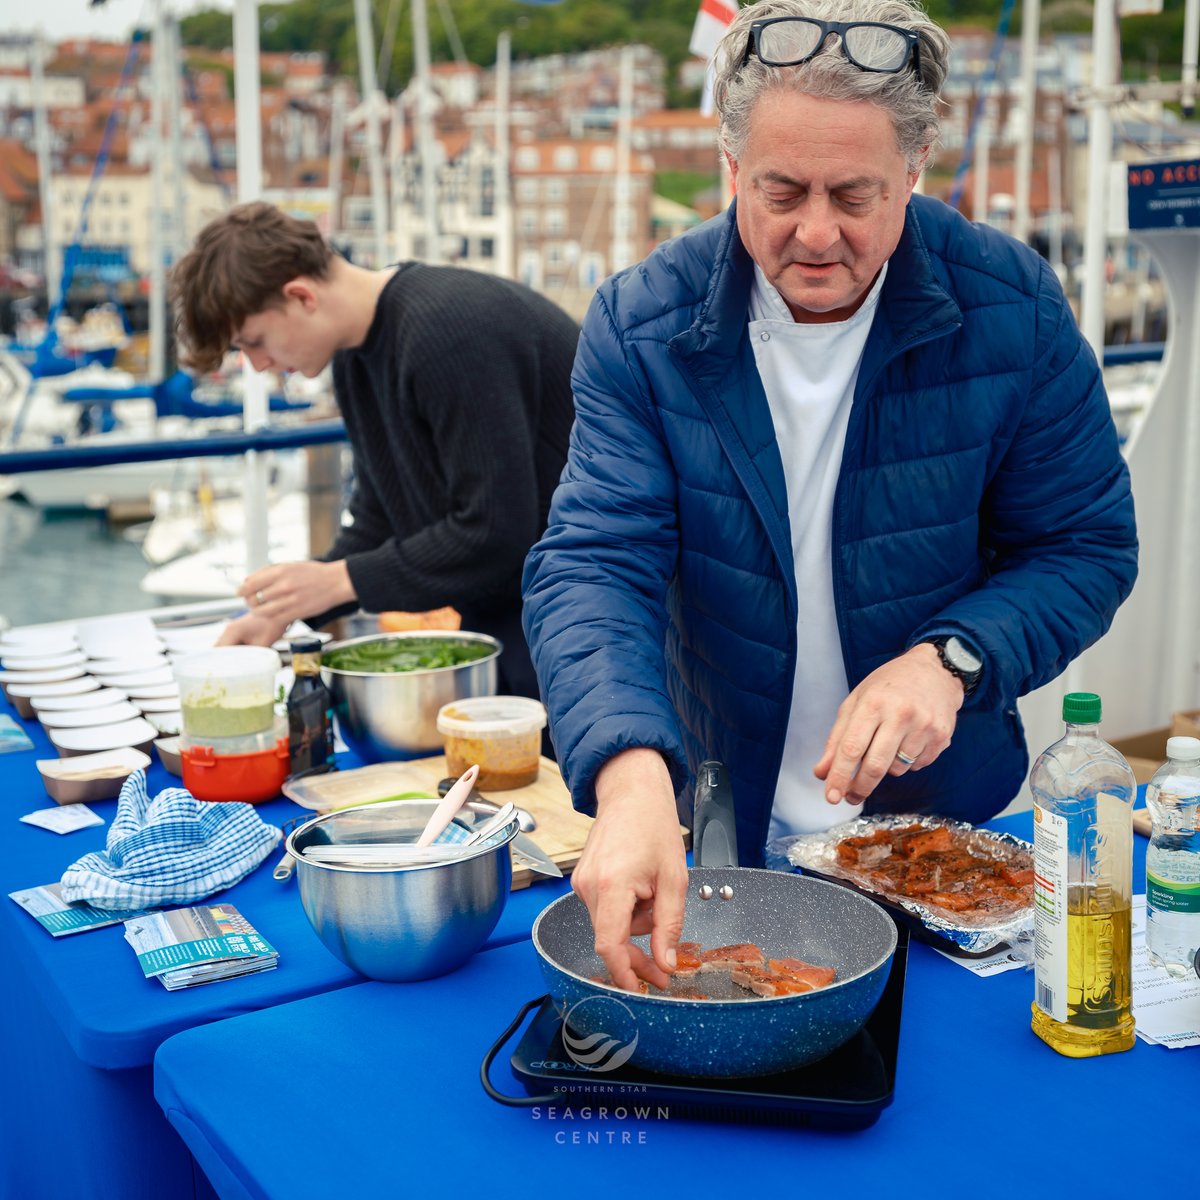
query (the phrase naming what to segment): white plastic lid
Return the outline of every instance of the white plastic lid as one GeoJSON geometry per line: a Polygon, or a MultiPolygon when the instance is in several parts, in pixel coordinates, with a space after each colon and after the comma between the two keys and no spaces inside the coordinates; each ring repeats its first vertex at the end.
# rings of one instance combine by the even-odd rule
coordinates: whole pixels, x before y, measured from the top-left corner
{"type": "Polygon", "coordinates": [[[226,684],[246,682],[259,678],[268,679],[270,688],[274,690],[274,678],[282,665],[280,655],[270,647],[252,646],[226,646],[187,655],[176,660],[173,665],[174,676],[181,686],[191,683],[216,680],[226,684]]]}
{"type": "Polygon", "coordinates": [[[487,696],[457,700],[442,706],[437,715],[437,728],[440,733],[460,736],[521,735],[541,730],[547,723],[546,709],[539,701],[519,696],[487,696]]]}
{"type": "Polygon", "coordinates": [[[1175,761],[1187,762],[1200,761],[1200,738],[1188,736],[1174,736],[1167,739],[1166,750],[1168,758],[1175,761]]]}

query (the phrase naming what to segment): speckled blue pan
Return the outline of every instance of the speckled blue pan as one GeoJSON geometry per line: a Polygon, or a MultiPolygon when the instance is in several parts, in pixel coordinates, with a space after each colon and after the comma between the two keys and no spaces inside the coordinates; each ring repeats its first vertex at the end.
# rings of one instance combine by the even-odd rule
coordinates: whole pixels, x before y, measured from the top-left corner
{"type": "Polygon", "coordinates": [[[898,938],[892,919],[875,902],[837,885],[805,876],[738,867],[696,867],[691,872],[683,938],[709,948],[744,942],[757,943],[770,958],[794,957],[837,969],[837,980],[826,988],[806,994],[761,999],[732,983],[727,973],[705,973],[673,983],[672,990],[700,990],[711,999],[693,1000],[629,993],[594,981],[593,976],[607,977],[606,967],[593,950],[593,931],[586,907],[574,893],[563,896],[542,911],[533,928],[533,941],[547,985],[566,1017],[565,1042],[573,1058],[601,1072],[626,1062],[671,1075],[726,1078],[770,1074],[792,1069],[822,1058],[851,1037],[867,1020],[883,993],[898,938]],[[711,899],[700,898],[706,884],[713,892],[711,899]],[[733,889],[729,899],[719,898],[723,887],[733,889]]]}

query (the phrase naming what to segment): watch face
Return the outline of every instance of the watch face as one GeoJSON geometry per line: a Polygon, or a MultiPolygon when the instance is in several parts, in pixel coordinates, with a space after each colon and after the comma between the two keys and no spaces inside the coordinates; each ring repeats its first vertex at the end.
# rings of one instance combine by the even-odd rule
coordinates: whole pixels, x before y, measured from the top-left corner
{"type": "Polygon", "coordinates": [[[982,661],[973,653],[955,636],[950,636],[944,644],[944,648],[946,656],[952,665],[958,670],[968,674],[976,673],[982,670],[982,661]]]}

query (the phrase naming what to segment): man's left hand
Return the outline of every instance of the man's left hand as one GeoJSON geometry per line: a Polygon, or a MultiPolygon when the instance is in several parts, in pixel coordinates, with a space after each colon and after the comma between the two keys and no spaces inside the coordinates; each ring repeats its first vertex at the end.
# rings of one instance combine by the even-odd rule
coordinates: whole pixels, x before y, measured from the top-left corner
{"type": "Polygon", "coordinates": [[[842,704],[814,774],[826,782],[825,797],[832,805],[844,800],[862,804],[886,774],[896,776],[930,765],[949,745],[964,698],[963,683],[942,665],[936,648],[928,643],[921,643],[866,676],[842,704]]]}
{"type": "Polygon", "coordinates": [[[255,571],[245,579],[238,591],[255,616],[286,625],[294,621],[352,601],[357,597],[344,560],[330,562],[308,561],[273,565],[255,571]]]}

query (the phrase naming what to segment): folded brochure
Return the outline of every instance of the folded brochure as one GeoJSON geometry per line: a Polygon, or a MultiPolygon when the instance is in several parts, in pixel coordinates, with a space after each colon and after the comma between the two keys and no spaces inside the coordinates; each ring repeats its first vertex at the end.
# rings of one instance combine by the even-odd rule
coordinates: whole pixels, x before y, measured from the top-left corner
{"type": "Polygon", "coordinates": [[[148,913],[125,922],[125,938],[136,952],[139,964],[147,978],[158,978],[169,991],[272,969],[277,965],[278,955],[232,904],[215,904],[148,913]]]}
{"type": "Polygon", "coordinates": [[[39,922],[52,936],[59,937],[116,924],[140,915],[140,910],[109,910],[98,908],[84,902],[69,903],[62,898],[61,883],[56,883],[20,890],[9,894],[12,899],[39,922]]]}

